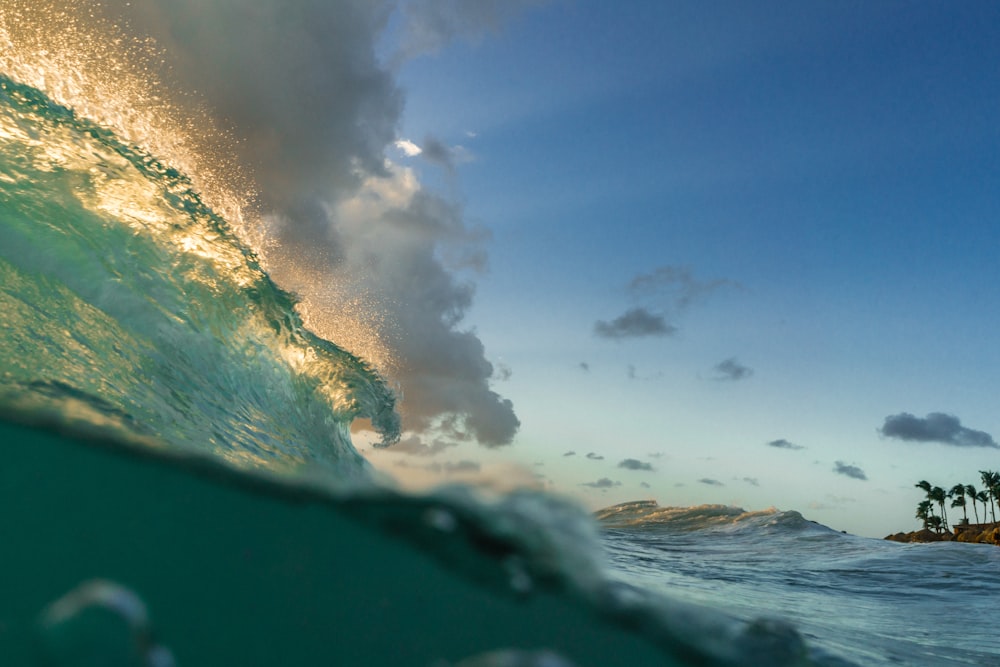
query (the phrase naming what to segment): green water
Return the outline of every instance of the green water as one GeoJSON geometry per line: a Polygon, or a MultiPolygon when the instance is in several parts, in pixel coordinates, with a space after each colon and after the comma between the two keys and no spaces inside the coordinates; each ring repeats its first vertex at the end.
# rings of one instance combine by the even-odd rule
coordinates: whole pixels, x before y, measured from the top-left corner
{"type": "Polygon", "coordinates": [[[103,576],[128,586],[146,601],[159,641],[172,649],[179,666],[260,665],[430,665],[504,647],[551,648],[580,665],[672,665],[660,650],[632,633],[601,621],[585,608],[548,591],[524,598],[502,593],[451,573],[424,553],[347,515],[332,503],[293,497],[225,474],[192,470],[139,455],[126,454],[16,425],[2,424],[0,430],[4,458],[0,473],[0,532],[5,538],[0,557],[0,649],[5,665],[32,665],[36,618],[45,605],[86,579],[103,576]]]}

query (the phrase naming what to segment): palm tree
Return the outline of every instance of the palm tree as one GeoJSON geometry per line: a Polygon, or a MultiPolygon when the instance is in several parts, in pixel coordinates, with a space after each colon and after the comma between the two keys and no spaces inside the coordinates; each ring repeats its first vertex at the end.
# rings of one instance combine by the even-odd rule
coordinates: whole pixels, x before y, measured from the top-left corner
{"type": "Polygon", "coordinates": [[[929,528],[930,519],[932,515],[932,504],[930,500],[923,500],[918,504],[915,517],[922,520],[924,530],[929,528]]]}
{"type": "MultiPolygon", "coordinates": [[[[981,479],[992,501],[995,503],[1000,495],[1000,473],[992,471],[979,471],[981,475],[981,479]]],[[[991,515],[995,524],[996,521],[996,515],[993,504],[990,504],[991,515]]]]}
{"type": "Polygon", "coordinates": [[[966,492],[965,485],[961,484],[957,484],[948,491],[948,496],[953,498],[951,505],[951,507],[961,507],[963,510],[963,524],[968,524],[966,505],[966,492]]]}
{"type": "Polygon", "coordinates": [[[986,522],[986,512],[989,505],[989,496],[986,490],[980,490],[976,495],[976,499],[984,504],[984,516],[983,518],[985,524],[986,522]]]}
{"type": "Polygon", "coordinates": [[[936,532],[941,533],[942,531],[942,518],[938,516],[930,516],[928,519],[928,525],[936,531],[936,532]]]}
{"type": "Polygon", "coordinates": [[[956,495],[953,499],[950,506],[953,507],[961,507],[963,510],[963,520],[961,521],[961,525],[968,525],[969,523],[967,516],[966,507],[966,499],[964,495],[956,495]]]}
{"type": "Polygon", "coordinates": [[[976,524],[979,524],[978,512],[977,499],[978,501],[977,494],[978,492],[974,486],[970,484],[965,486],[965,492],[966,496],[972,500],[976,524]]]}
{"type": "Polygon", "coordinates": [[[948,530],[948,525],[945,507],[946,494],[943,488],[935,486],[930,491],[928,496],[930,500],[937,503],[940,509],[941,524],[944,530],[948,530]]]}

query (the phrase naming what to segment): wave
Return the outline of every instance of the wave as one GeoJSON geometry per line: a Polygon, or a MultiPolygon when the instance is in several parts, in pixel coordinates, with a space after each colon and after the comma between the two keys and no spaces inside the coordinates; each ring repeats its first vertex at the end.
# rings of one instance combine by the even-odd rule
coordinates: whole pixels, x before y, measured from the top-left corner
{"type": "Polygon", "coordinates": [[[337,469],[341,478],[365,478],[367,465],[350,443],[349,424],[355,418],[369,418],[387,444],[400,436],[394,392],[368,363],[305,329],[295,309],[295,299],[272,283],[252,251],[240,243],[225,221],[206,207],[186,176],[137,147],[120,141],[111,131],[79,117],[35,89],[0,76],[0,302],[6,331],[0,354],[0,400],[6,412],[28,421],[70,421],[98,426],[119,437],[149,437],[171,446],[210,452],[237,466],[292,469],[313,462],[337,469]]]}
{"type": "Polygon", "coordinates": [[[836,533],[831,529],[806,519],[798,511],[781,511],[774,508],[752,511],[732,506],[713,504],[688,507],[660,507],[656,501],[644,500],[621,503],[596,511],[594,516],[603,525],[610,528],[653,529],[671,532],[718,531],[742,531],[799,532],[806,530],[836,533]]]}

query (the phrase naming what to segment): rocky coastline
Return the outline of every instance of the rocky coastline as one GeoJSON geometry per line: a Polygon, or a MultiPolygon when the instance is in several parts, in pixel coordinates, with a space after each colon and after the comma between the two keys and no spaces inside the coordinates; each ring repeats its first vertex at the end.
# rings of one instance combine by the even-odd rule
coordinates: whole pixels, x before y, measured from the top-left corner
{"type": "Polygon", "coordinates": [[[961,524],[953,527],[953,532],[942,531],[938,532],[925,528],[917,531],[901,532],[889,535],[883,539],[903,543],[945,542],[950,541],[991,544],[1000,546],[1000,522],[996,523],[965,525],[961,524]]]}

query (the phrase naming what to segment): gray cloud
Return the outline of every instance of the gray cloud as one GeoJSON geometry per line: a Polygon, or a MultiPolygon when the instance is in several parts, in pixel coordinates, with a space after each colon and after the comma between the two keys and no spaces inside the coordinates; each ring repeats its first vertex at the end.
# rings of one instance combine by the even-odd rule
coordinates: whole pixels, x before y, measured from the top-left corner
{"type": "Polygon", "coordinates": [[[588,459],[593,460],[604,460],[605,457],[592,452],[591,452],[586,455],[587,460],[588,459]]]}
{"type": "Polygon", "coordinates": [[[643,488],[647,489],[651,488],[649,484],[645,482],[641,482],[640,485],[643,488]]]}
{"type": "Polygon", "coordinates": [[[621,461],[618,465],[619,468],[641,471],[655,471],[651,464],[634,459],[629,458],[621,461]]]}
{"type": "Polygon", "coordinates": [[[739,363],[736,358],[729,358],[715,365],[714,368],[717,374],[715,379],[723,381],[736,381],[748,378],[753,375],[753,370],[746,366],[739,363]]]}
{"type": "Polygon", "coordinates": [[[574,451],[568,451],[563,454],[564,457],[576,456],[576,452],[574,451]]]}
{"type": "Polygon", "coordinates": [[[599,479],[595,481],[581,484],[581,486],[585,486],[593,488],[610,488],[615,486],[619,486],[622,484],[617,481],[613,481],[608,478],[604,477],[599,479]]]}
{"type": "Polygon", "coordinates": [[[580,362],[578,365],[579,368],[585,372],[589,372],[590,370],[590,365],[586,362],[580,362]]]}
{"type": "Polygon", "coordinates": [[[791,442],[785,439],[777,439],[767,443],[768,446],[781,449],[796,450],[800,450],[805,448],[805,447],[791,442]]]}
{"type": "Polygon", "coordinates": [[[749,477],[745,477],[741,480],[753,486],[759,486],[759,480],[756,478],[749,477]]]}
{"type": "Polygon", "coordinates": [[[705,298],[714,292],[727,286],[737,286],[734,282],[724,279],[719,279],[708,281],[699,281],[693,275],[690,267],[662,266],[648,273],[637,275],[629,284],[629,290],[640,297],[665,299],[672,308],[683,309],[705,298]]]}
{"type": "Polygon", "coordinates": [[[527,8],[541,4],[547,0],[409,0],[402,3],[405,21],[404,32],[399,49],[392,61],[397,64],[419,55],[436,52],[456,38],[476,42],[488,34],[497,32],[509,20],[527,8]]]}
{"type": "Polygon", "coordinates": [[[866,480],[868,479],[863,470],[856,466],[846,464],[841,461],[837,461],[833,470],[837,473],[852,478],[860,480],[866,480]]]}
{"type": "Polygon", "coordinates": [[[709,478],[702,478],[698,480],[698,482],[706,485],[715,486],[725,486],[722,482],[715,479],[709,478]]]}
{"type": "Polygon", "coordinates": [[[640,274],[633,278],[628,285],[628,290],[634,300],[644,304],[630,309],[610,322],[599,320],[594,324],[594,333],[600,337],[615,340],[630,338],[657,336],[673,336],[679,328],[667,319],[668,314],[672,316],[694,304],[703,300],[712,293],[726,286],[736,284],[727,280],[701,281],[696,279],[688,267],[662,266],[648,273],[640,274]]]}
{"type": "Polygon", "coordinates": [[[630,309],[610,322],[599,320],[594,324],[594,334],[602,338],[616,340],[631,338],[672,335],[678,331],[676,327],[666,322],[664,316],[654,314],[645,308],[639,307],[630,309]]]}
{"type": "MultiPolygon", "coordinates": [[[[156,40],[173,86],[162,93],[178,104],[202,106],[231,135],[225,146],[205,148],[206,152],[234,152],[254,182],[258,198],[245,217],[267,222],[248,231],[268,238],[257,247],[278,284],[299,296],[308,327],[345,348],[367,357],[367,338],[353,333],[370,330],[389,351],[378,367],[400,386],[405,399],[400,406],[405,431],[433,433],[440,423],[448,423],[448,436],[492,446],[510,444],[520,425],[511,402],[491,389],[494,370],[477,335],[461,326],[475,290],[457,271],[478,270],[485,264],[484,233],[466,225],[460,205],[419,189],[385,161],[386,149],[394,144],[405,100],[390,66],[378,60],[376,45],[397,3],[377,0],[258,0],[250,4],[209,0],[108,0],[101,6],[114,20],[156,40]]],[[[529,2],[434,2],[415,0],[402,4],[405,16],[401,52],[411,55],[438,49],[455,36],[480,36],[494,29],[529,2]]],[[[428,158],[455,163],[454,149],[431,143],[428,158]]]]}
{"type": "Polygon", "coordinates": [[[477,462],[466,460],[461,460],[457,462],[447,462],[442,465],[442,470],[447,473],[478,472],[481,470],[481,465],[477,462]]]}
{"type": "Polygon", "coordinates": [[[422,146],[417,146],[411,142],[403,142],[402,146],[397,142],[396,147],[401,148],[410,156],[417,155],[421,158],[450,172],[454,172],[458,165],[472,161],[474,157],[468,149],[461,145],[450,146],[440,139],[429,134],[425,139],[422,146]]]}
{"type": "Polygon", "coordinates": [[[958,417],[943,413],[931,413],[922,419],[908,413],[900,413],[886,417],[880,432],[885,436],[913,442],[935,442],[960,447],[977,447],[1000,448],[991,435],[985,432],[963,427],[958,417]]]}
{"type": "Polygon", "coordinates": [[[433,456],[438,454],[448,448],[457,444],[439,439],[434,439],[427,441],[416,435],[411,435],[400,439],[391,449],[395,452],[404,453],[419,456],[433,456]]]}

